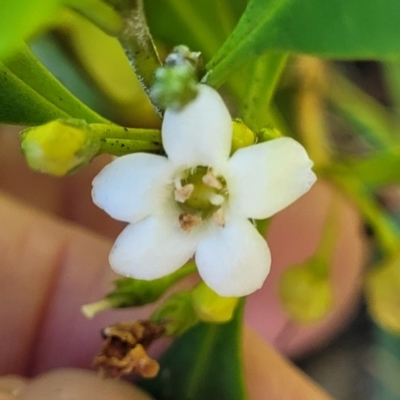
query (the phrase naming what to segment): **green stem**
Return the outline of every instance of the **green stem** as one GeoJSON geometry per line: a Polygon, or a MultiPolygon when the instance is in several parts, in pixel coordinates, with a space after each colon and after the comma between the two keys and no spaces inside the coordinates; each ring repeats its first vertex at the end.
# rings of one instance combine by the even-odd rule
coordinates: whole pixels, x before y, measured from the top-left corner
{"type": "Polygon", "coordinates": [[[161,145],[154,143],[146,141],[123,139],[102,139],[100,143],[100,150],[98,154],[106,153],[107,154],[111,154],[117,156],[121,156],[138,152],[155,153],[159,153],[161,150],[161,145]]]}
{"type": "Polygon", "coordinates": [[[100,0],[67,0],[67,5],[88,19],[101,29],[106,33],[112,36],[118,36],[123,31],[125,24],[123,19],[112,7],[100,0]]]}
{"type": "Polygon", "coordinates": [[[156,142],[161,142],[161,134],[160,130],[155,129],[133,128],[128,128],[113,124],[100,124],[94,123],[90,125],[90,129],[97,137],[111,139],[119,139],[136,140],[156,142]]]}
{"type": "MultiPolygon", "coordinates": [[[[140,83],[149,97],[150,89],[154,82],[155,74],[156,70],[161,66],[161,63],[156,49],[148,28],[143,8],[143,0],[132,0],[130,4],[129,8],[121,12],[121,14],[125,21],[125,28],[118,38],[137,76],[140,83]]],[[[154,108],[159,115],[163,116],[159,106],[153,103],[154,108]]]]}
{"type": "Polygon", "coordinates": [[[375,201],[370,198],[370,195],[362,183],[357,178],[347,175],[346,176],[337,174],[337,175],[325,176],[335,184],[354,202],[374,231],[378,243],[384,252],[388,255],[392,254],[394,250],[398,248],[399,240],[398,234],[395,226],[393,222],[376,203],[375,201]]]}
{"type": "Polygon", "coordinates": [[[294,106],[297,111],[296,116],[296,128],[310,157],[318,168],[323,165],[329,165],[331,161],[330,147],[328,139],[328,128],[326,123],[325,112],[323,101],[324,90],[326,78],[326,67],[324,62],[318,59],[309,57],[302,57],[297,60],[297,68],[299,72],[299,88],[295,98],[294,106]]]}
{"type": "Polygon", "coordinates": [[[325,221],[321,239],[317,249],[313,257],[314,262],[310,263],[310,267],[317,276],[324,278],[328,276],[329,270],[331,263],[332,257],[338,237],[339,230],[340,202],[338,196],[334,196],[331,200],[330,206],[328,210],[328,214],[325,221]]]}
{"type": "Polygon", "coordinates": [[[161,140],[161,134],[159,130],[149,129],[144,129],[128,128],[112,124],[90,124],[89,127],[94,136],[100,140],[100,149],[99,153],[106,153],[120,156],[137,152],[142,152],[161,153],[163,150],[161,140]]]}

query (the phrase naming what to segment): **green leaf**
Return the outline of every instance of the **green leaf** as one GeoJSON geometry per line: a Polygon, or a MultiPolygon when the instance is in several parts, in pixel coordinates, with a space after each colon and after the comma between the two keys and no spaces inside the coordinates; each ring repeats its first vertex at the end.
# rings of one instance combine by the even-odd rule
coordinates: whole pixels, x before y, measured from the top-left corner
{"type": "Polygon", "coordinates": [[[360,178],[365,184],[378,185],[385,185],[393,183],[400,183],[400,147],[396,146],[386,151],[380,151],[360,161],[353,160],[348,163],[348,167],[352,174],[360,178]]]}
{"type": "MultiPolygon", "coordinates": [[[[84,104],[63,86],[41,63],[30,50],[25,43],[20,42],[17,50],[14,54],[3,61],[4,65],[12,72],[16,79],[24,83],[54,106],[73,118],[79,118],[84,119],[88,122],[107,122],[104,118],[97,114],[84,104]]],[[[8,92],[9,97],[3,100],[7,103],[13,103],[13,114],[26,111],[27,105],[14,98],[17,92],[12,93],[8,92]]],[[[16,123],[28,124],[29,121],[20,120],[16,123]]],[[[0,106],[4,106],[1,102],[0,106]]]]}
{"type": "Polygon", "coordinates": [[[243,301],[230,322],[222,325],[201,323],[188,331],[173,344],[160,360],[160,372],[156,379],[141,381],[140,385],[159,400],[208,400],[212,399],[225,400],[245,400],[246,396],[242,371],[241,340],[243,301]]]}
{"type": "Polygon", "coordinates": [[[270,123],[270,117],[268,113],[269,107],[283,71],[287,62],[287,54],[265,54],[250,64],[249,79],[242,101],[241,111],[240,115],[244,121],[252,130],[257,132],[270,123]]]}
{"type": "Polygon", "coordinates": [[[169,45],[174,46],[184,44],[190,47],[192,51],[201,51],[204,57],[209,58],[217,51],[234,27],[245,6],[245,0],[239,0],[232,1],[226,0],[167,0],[163,1],[155,0],[146,0],[144,4],[150,29],[154,37],[169,45]]]}
{"type": "Polygon", "coordinates": [[[39,94],[10,71],[4,64],[0,63],[0,123],[26,125],[39,125],[55,119],[71,117],[67,113],[61,110],[39,94]]]}
{"type": "Polygon", "coordinates": [[[400,121],[399,117],[390,111],[375,99],[367,94],[348,79],[332,68],[329,73],[326,95],[328,99],[334,107],[344,118],[359,136],[376,149],[388,149],[397,143],[400,136],[400,121]]]}
{"type": "Polygon", "coordinates": [[[50,22],[63,2],[62,0],[0,0],[0,24],[1,28],[0,45],[0,59],[10,54],[14,48],[18,46],[20,41],[29,37],[50,22]]]}
{"type": "Polygon", "coordinates": [[[327,1],[315,0],[250,0],[246,10],[233,33],[207,66],[210,71],[207,83],[217,86],[223,82],[227,73],[241,65],[251,56],[257,56],[266,51],[298,53],[315,55],[328,58],[351,59],[387,59],[392,58],[400,54],[400,32],[399,28],[400,12],[400,2],[391,0],[331,0],[327,1]]]}

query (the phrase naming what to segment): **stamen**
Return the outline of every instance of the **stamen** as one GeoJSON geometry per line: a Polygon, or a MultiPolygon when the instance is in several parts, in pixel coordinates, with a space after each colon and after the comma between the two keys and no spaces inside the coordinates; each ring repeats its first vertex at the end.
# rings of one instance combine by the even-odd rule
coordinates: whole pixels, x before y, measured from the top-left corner
{"type": "Polygon", "coordinates": [[[194,227],[202,222],[202,220],[200,217],[187,213],[183,213],[179,215],[179,221],[181,228],[185,231],[189,231],[194,227]]]}
{"type": "Polygon", "coordinates": [[[203,183],[210,187],[214,188],[218,190],[222,189],[223,186],[219,179],[216,177],[212,170],[209,170],[202,178],[203,183]]]}
{"type": "Polygon", "coordinates": [[[223,227],[225,226],[225,217],[224,212],[222,208],[219,208],[218,210],[213,213],[213,219],[218,226],[223,227]]]}
{"type": "Polygon", "coordinates": [[[179,175],[175,177],[174,180],[175,188],[178,189],[182,188],[181,179],[181,178],[179,175]]]}
{"type": "Polygon", "coordinates": [[[208,198],[209,198],[209,202],[213,205],[218,206],[222,205],[222,204],[225,200],[224,196],[223,196],[219,194],[211,193],[208,198]]]}
{"type": "Polygon", "coordinates": [[[176,189],[175,189],[174,193],[175,199],[177,202],[183,203],[188,199],[189,199],[194,189],[194,185],[192,184],[188,184],[184,186],[176,189]]]}

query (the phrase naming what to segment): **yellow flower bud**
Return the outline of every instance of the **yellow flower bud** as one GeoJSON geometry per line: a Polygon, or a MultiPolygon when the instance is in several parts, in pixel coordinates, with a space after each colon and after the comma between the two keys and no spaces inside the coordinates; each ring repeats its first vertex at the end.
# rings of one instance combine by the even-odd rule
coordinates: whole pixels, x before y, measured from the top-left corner
{"type": "Polygon", "coordinates": [[[295,266],[288,269],[283,273],[280,282],[279,293],[283,308],[293,320],[302,323],[310,323],[315,322],[325,316],[330,310],[333,302],[331,286],[328,277],[319,276],[308,266],[295,266]]]}
{"type": "Polygon", "coordinates": [[[40,126],[29,128],[21,132],[22,141],[21,148],[31,169],[41,172],[57,176],[63,176],[89,163],[99,150],[99,144],[93,140],[93,136],[84,121],[76,120],[67,121],[55,120],[40,126]]]}
{"type": "Polygon", "coordinates": [[[246,147],[252,145],[256,142],[256,136],[251,129],[246,126],[240,119],[236,119],[232,121],[232,125],[233,131],[232,140],[231,153],[233,153],[242,147],[246,147]]]}
{"type": "Polygon", "coordinates": [[[232,317],[238,303],[239,298],[235,297],[222,297],[209,288],[206,284],[202,282],[195,287],[192,292],[192,296],[193,306],[200,320],[207,322],[220,323],[228,322],[232,317]]]}
{"type": "Polygon", "coordinates": [[[398,256],[386,264],[374,269],[368,274],[366,284],[366,299],[370,313],[376,322],[385,329],[396,334],[400,334],[400,260],[398,256]]]}

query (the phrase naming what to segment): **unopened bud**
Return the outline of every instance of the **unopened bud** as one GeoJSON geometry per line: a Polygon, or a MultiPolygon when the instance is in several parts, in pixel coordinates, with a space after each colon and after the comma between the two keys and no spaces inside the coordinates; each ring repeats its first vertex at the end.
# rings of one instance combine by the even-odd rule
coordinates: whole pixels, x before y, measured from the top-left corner
{"type": "Polygon", "coordinates": [[[98,152],[99,148],[99,144],[94,138],[84,121],[78,120],[55,120],[40,126],[26,129],[21,132],[21,148],[31,169],[41,172],[57,176],[64,176],[88,164],[98,152]]]}
{"type": "Polygon", "coordinates": [[[328,277],[322,277],[314,273],[313,268],[307,266],[295,266],[290,268],[283,272],[280,282],[279,289],[279,294],[283,308],[293,320],[302,323],[312,323],[317,321],[324,317],[330,310],[333,302],[332,289],[328,277]]]}
{"type": "Polygon", "coordinates": [[[261,129],[261,131],[257,133],[258,138],[260,142],[263,142],[275,139],[282,137],[282,135],[280,131],[277,129],[269,126],[261,129]]]}
{"type": "Polygon", "coordinates": [[[170,336],[178,336],[198,322],[198,318],[193,308],[191,294],[190,292],[180,292],[169,297],[152,315],[150,319],[153,323],[162,324],[165,328],[166,334],[170,336]]]}
{"type": "Polygon", "coordinates": [[[379,267],[374,268],[368,275],[366,285],[366,297],[368,308],[375,321],[385,329],[395,334],[400,334],[400,260],[398,256],[388,263],[379,267]]]}
{"type": "Polygon", "coordinates": [[[239,298],[235,297],[222,297],[217,294],[204,283],[202,282],[195,287],[192,292],[193,306],[200,320],[213,323],[224,323],[229,321],[232,317],[238,303],[239,298]]]}
{"type": "Polygon", "coordinates": [[[198,82],[195,74],[195,70],[190,63],[185,63],[174,66],[167,66],[159,68],[156,72],[155,82],[150,91],[150,97],[158,106],[164,109],[169,108],[176,110],[180,110],[197,96],[198,91],[197,86],[198,82]]]}
{"type": "Polygon", "coordinates": [[[252,145],[256,142],[256,136],[252,130],[239,119],[234,119],[232,123],[233,132],[232,137],[231,154],[238,150],[238,149],[252,145]]]}
{"type": "Polygon", "coordinates": [[[202,68],[203,68],[203,64],[200,52],[192,52],[187,46],[183,45],[175,46],[173,50],[166,58],[165,61],[165,66],[171,67],[180,65],[190,63],[195,70],[200,73],[202,68]]]}

